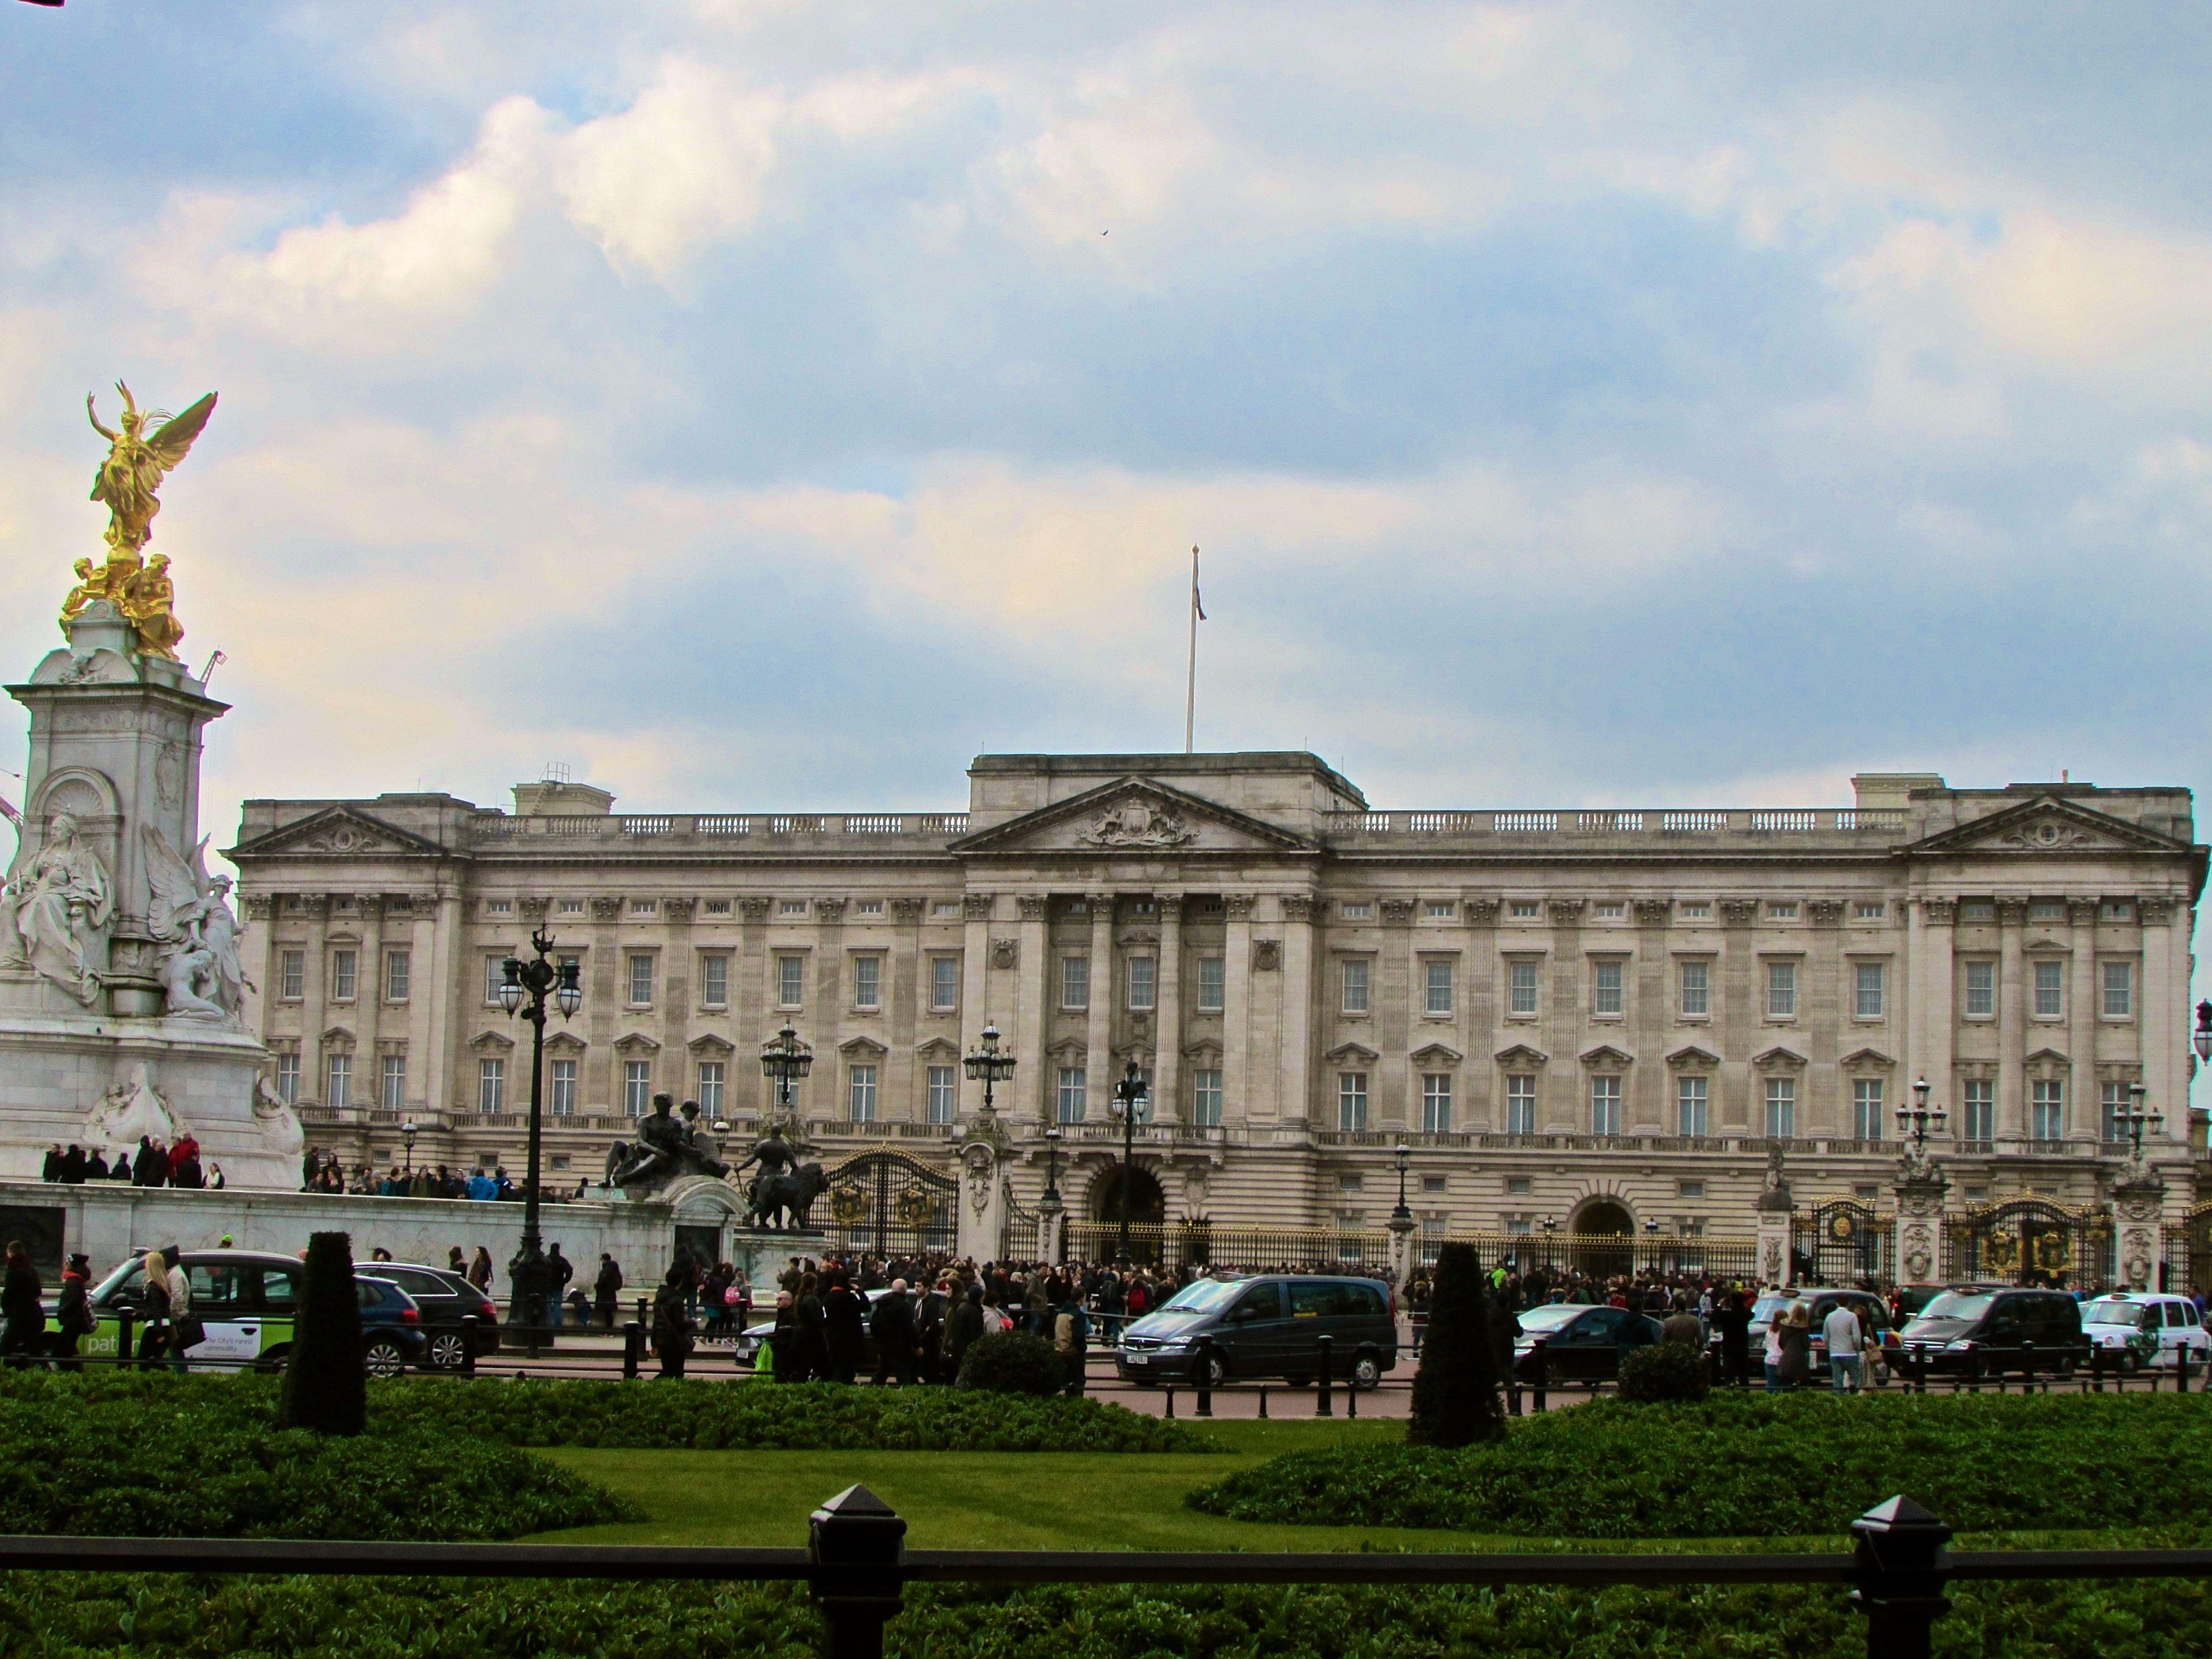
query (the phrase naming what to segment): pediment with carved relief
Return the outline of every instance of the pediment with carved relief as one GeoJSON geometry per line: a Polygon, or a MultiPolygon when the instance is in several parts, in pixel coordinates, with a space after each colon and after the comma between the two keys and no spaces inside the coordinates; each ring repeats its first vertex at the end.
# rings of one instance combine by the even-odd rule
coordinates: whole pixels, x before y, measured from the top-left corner
{"type": "Polygon", "coordinates": [[[1140,776],[1130,775],[951,842],[950,850],[957,854],[1032,854],[1097,856],[1125,854],[1311,852],[1314,844],[1255,817],[1140,776]]]}
{"type": "Polygon", "coordinates": [[[2190,843],[2166,834],[2130,823],[2059,796],[2042,796],[1924,839],[1906,849],[1912,854],[1958,853],[2069,854],[2138,852],[2188,852],[2190,843]]]}
{"type": "Polygon", "coordinates": [[[367,856],[447,856],[447,850],[435,842],[370,817],[350,807],[335,806],[266,833],[229,851],[234,860],[242,858],[309,855],[354,858],[367,856]]]}

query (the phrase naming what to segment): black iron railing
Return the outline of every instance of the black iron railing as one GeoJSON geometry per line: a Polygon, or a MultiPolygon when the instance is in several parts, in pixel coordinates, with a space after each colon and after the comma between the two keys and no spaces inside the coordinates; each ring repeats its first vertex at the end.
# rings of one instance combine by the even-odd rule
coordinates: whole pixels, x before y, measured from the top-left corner
{"type": "Polygon", "coordinates": [[[0,1570],[570,1579],[805,1581],[823,1616],[829,1659],[881,1659],[884,1624],[902,1609],[908,1583],[1339,1583],[1443,1587],[1803,1584],[1846,1586],[1866,1620],[1868,1659],[1930,1659],[1933,1626],[1950,1610],[1948,1586],[1962,1582],[2212,1577],[2212,1550],[1949,1551],[1950,1528],[1905,1497],[1893,1498],[1853,1522],[1850,1552],[1794,1554],[1351,1553],[1309,1554],[906,1550],[904,1521],[866,1487],[854,1486],[813,1512],[805,1549],[16,1536],[0,1537],[0,1570]]]}

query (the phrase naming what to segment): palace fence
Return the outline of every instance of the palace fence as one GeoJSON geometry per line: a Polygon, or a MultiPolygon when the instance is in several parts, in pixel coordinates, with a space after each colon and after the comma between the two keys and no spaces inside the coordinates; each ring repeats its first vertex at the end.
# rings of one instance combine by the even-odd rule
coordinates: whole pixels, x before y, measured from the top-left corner
{"type": "Polygon", "coordinates": [[[2212,1577],[2212,1550],[1950,1551],[1951,1528],[1905,1497],[1895,1497],[1853,1522],[1851,1551],[1781,1554],[1508,1553],[1311,1553],[911,1550],[905,1548],[906,1522],[874,1494],[856,1485],[814,1510],[806,1548],[293,1541],[260,1540],[0,1536],[0,1568],[15,1571],[288,1574],[310,1577],[805,1582],[823,1622],[823,1651],[832,1659],[881,1659],[885,1624],[902,1612],[907,1585],[935,1582],[1020,1586],[1050,1583],[1334,1584],[1597,1589],[1625,1584],[1691,1588],[1711,1585],[1816,1584],[1850,1589],[1850,1603],[1865,1616],[1868,1659],[1930,1659],[1934,1627],[1949,1612],[1948,1586],[1978,1582],[2212,1577]]]}

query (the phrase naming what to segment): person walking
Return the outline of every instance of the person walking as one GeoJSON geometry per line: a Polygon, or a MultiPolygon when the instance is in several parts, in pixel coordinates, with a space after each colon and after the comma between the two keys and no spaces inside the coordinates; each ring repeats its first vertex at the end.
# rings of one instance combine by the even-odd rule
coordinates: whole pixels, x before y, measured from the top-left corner
{"type": "Polygon", "coordinates": [[[849,1384],[855,1381],[860,1366],[864,1363],[866,1336],[866,1303],[851,1286],[846,1273],[842,1269],[832,1278],[830,1287],[822,1297],[825,1331],[829,1349],[829,1375],[831,1380],[849,1384]]]}
{"type": "Polygon", "coordinates": [[[888,1379],[902,1386],[911,1386],[916,1382],[915,1357],[915,1331],[913,1304],[903,1278],[893,1279],[887,1293],[877,1301],[870,1318],[869,1332],[875,1342],[878,1358],[874,1381],[881,1387],[888,1379]]]}
{"type": "Polygon", "coordinates": [[[22,1368],[43,1351],[46,1319],[43,1305],[43,1285],[22,1240],[10,1240],[6,1247],[4,1279],[0,1281],[0,1356],[9,1367],[22,1368]]]}
{"type": "Polygon", "coordinates": [[[612,1329],[619,1297],[624,1283],[621,1270],[610,1254],[603,1252],[593,1286],[594,1310],[602,1328],[607,1330],[612,1329]]]}
{"type": "Polygon", "coordinates": [[[1782,1391],[1792,1391],[1802,1386],[1809,1376],[1810,1340],[1810,1304],[1801,1299],[1790,1304],[1785,1316],[1778,1316],[1776,1322],[1782,1333],[1779,1376],[1782,1391]]]}
{"type": "Polygon", "coordinates": [[[942,1361],[945,1314],[949,1291],[948,1283],[940,1279],[933,1292],[926,1289],[921,1296],[916,1330],[917,1369],[920,1380],[926,1384],[943,1382],[942,1361]]]}
{"type": "Polygon", "coordinates": [[[970,1284],[963,1298],[954,1307],[947,1321],[942,1379],[948,1383],[957,1382],[966,1351],[984,1334],[983,1292],[980,1284],[970,1284]]]}
{"type": "Polygon", "coordinates": [[[1080,1398],[1085,1394],[1087,1352],[1090,1321],[1079,1298],[1070,1291],[1054,1317],[1054,1345],[1061,1358],[1066,1373],[1066,1394],[1080,1398]]]}
{"type": "Polygon", "coordinates": [[[550,1292],[547,1304],[547,1323],[556,1329],[562,1323],[564,1298],[567,1286],[575,1273],[574,1263],[562,1255],[559,1243],[554,1242],[549,1244],[544,1267],[550,1292]]]}
{"type": "Polygon", "coordinates": [[[1719,1297],[1712,1316],[1713,1328],[1719,1340],[1723,1382],[1729,1386],[1747,1387],[1749,1381],[1749,1353],[1748,1335],[1750,1312],[1739,1291],[1728,1291],[1719,1297]]]}
{"type": "Polygon", "coordinates": [[[479,1244],[468,1267],[466,1276],[470,1283],[486,1296],[489,1296],[494,1277],[494,1262],[487,1247],[479,1244]]]}
{"type": "Polygon", "coordinates": [[[159,1250],[148,1251],[142,1263],[142,1283],[139,1294],[141,1324],[137,1356],[140,1369],[151,1370],[160,1364],[171,1337],[171,1305],[167,1267],[159,1250]]]}
{"type": "Polygon", "coordinates": [[[1784,1334],[1787,1328],[1788,1309],[1777,1310],[1767,1328],[1764,1340],[1762,1357],[1766,1392],[1772,1394],[1783,1391],[1782,1368],[1784,1349],[1784,1334]]]}
{"type": "Polygon", "coordinates": [[[830,1375],[823,1298],[820,1292],[820,1281],[816,1272],[803,1272],[794,1301],[794,1314],[797,1328],[796,1350],[798,1358],[793,1381],[826,1380],[830,1375]]]}
{"type": "Polygon", "coordinates": [[[181,1372],[189,1370],[188,1350],[204,1339],[204,1327],[191,1311],[191,1287],[188,1271],[182,1264],[179,1246],[168,1243],[158,1251],[166,1273],[171,1323],[168,1363],[170,1369],[181,1372]]]}
{"type": "Polygon", "coordinates": [[[1701,1351],[1705,1342],[1704,1326],[1691,1309],[1687,1295],[1677,1294],[1674,1300],[1673,1312],[1661,1323],[1662,1342],[1682,1345],[1694,1351],[1701,1351]]]}
{"type": "Polygon", "coordinates": [[[84,1254],[72,1254],[66,1259],[56,1312],[57,1332],[49,1339],[49,1352],[57,1362],[58,1370],[79,1372],[83,1369],[78,1346],[81,1338],[92,1333],[97,1322],[89,1302],[89,1260],[84,1254]]]}
{"type": "Polygon", "coordinates": [[[661,1378],[680,1378],[684,1376],[685,1360],[691,1348],[691,1323],[685,1307],[690,1291],[690,1274],[688,1263],[681,1261],[672,1266],[655,1294],[653,1306],[652,1343],[659,1364],[661,1378]]]}
{"type": "Polygon", "coordinates": [[[1823,1322],[1822,1330],[1829,1360],[1833,1393],[1857,1395],[1861,1389],[1864,1334],[1858,1314],[1850,1303],[1839,1300],[1823,1322]]]}

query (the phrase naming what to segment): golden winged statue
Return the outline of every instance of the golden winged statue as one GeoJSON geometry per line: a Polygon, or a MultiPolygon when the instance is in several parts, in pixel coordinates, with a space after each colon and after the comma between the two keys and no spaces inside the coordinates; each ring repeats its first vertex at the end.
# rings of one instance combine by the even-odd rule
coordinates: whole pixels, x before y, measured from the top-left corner
{"type": "Polygon", "coordinates": [[[144,561],[143,551],[159,510],[158,489],[164,477],[181,462],[210,419],[218,397],[211,392],[173,417],[161,410],[140,410],[126,382],[117,382],[124,405],[119,431],[106,427],[98,418],[94,394],[87,394],[87,411],[92,425],[112,446],[96,474],[89,499],[107,505],[112,518],[105,538],[108,550],[105,566],[94,571],[87,560],[78,561],[79,584],[64,600],[62,617],[68,621],[96,599],[112,602],[135,627],[142,653],[173,659],[183,632],[173,614],[173,586],[164,556],[144,561]]]}

